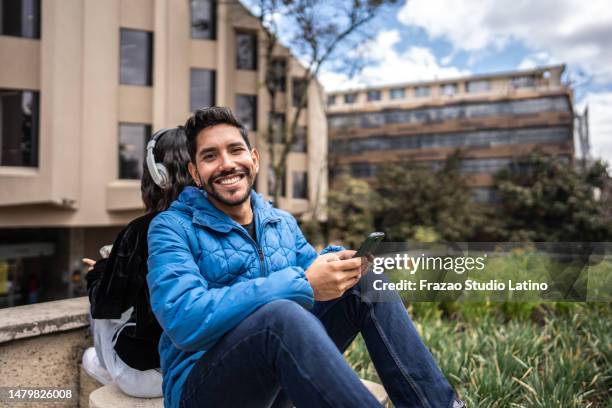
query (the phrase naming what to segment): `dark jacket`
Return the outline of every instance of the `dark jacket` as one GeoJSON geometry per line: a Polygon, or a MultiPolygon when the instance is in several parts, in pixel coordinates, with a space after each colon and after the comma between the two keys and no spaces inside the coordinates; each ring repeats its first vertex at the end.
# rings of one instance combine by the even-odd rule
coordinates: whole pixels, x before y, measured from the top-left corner
{"type": "Polygon", "coordinates": [[[86,277],[92,317],[96,319],[118,319],[129,307],[134,307],[130,320],[134,325],[129,325],[122,330],[116,342],[115,349],[121,359],[131,367],[142,370],[160,367],[158,344],[162,331],[150,307],[148,287],[146,283],[148,251],[147,233],[150,222],[159,213],[149,213],[130,222],[117,236],[108,259],[99,260],[86,277]]]}

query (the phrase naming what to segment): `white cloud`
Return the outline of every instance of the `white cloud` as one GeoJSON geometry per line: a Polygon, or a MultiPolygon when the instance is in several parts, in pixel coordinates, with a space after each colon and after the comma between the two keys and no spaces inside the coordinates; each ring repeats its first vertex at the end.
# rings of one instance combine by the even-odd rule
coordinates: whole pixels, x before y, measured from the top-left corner
{"type": "Polygon", "coordinates": [[[375,39],[363,45],[361,49],[355,51],[366,56],[372,63],[367,65],[364,69],[351,79],[346,75],[328,71],[322,73],[319,78],[327,91],[347,89],[370,85],[386,85],[395,83],[439,79],[468,75],[469,71],[459,69],[452,66],[447,66],[439,61],[429,48],[412,46],[403,52],[398,52],[395,47],[401,40],[399,30],[387,30],[379,33],[375,39]]]}
{"type": "MultiPolygon", "coordinates": [[[[467,0],[459,3],[455,0],[409,0],[399,12],[398,19],[404,24],[423,28],[431,38],[445,38],[458,50],[475,51],[487,48],[501,49],[511,41],[516,40],[535,52],[545,52],[557,61],[563,61],[582,68],[594,76],[595,82],[604,83],[612,80],[612,11],[609,0],[591,0],[587,2],[580,0],[467,0]]],[[[524,67],[538,60],[525,61],[524,67]]]]}
{"type": "Polygon", "coordinates": [[[595,93],[588,93],[580,104],[579,107],[581,113],[587,104],[589,108],[589,133],[591,145],[591,156],[594,158],[602,158],[612,165],[612,92],[597,92],[595,93]]]}

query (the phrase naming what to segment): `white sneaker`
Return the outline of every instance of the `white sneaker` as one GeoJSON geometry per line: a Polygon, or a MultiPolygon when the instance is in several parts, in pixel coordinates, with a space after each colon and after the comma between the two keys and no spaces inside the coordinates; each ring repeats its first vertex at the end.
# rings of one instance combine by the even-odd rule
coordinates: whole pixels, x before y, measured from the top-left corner
{"type": "Polygon", "coordinates": [[[99,360],[96,352],[94,348],[90,347],[84,352],[82,360],[83,367],[87,374],[94,378],[99,382],[105,385],[112,383],[112,378],[108,371],[102,366],[99,360]]]}

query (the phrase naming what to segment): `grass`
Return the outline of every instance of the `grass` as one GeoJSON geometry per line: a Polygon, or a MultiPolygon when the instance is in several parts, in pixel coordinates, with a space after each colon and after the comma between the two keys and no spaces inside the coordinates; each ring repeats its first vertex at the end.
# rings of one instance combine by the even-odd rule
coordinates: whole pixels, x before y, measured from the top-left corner
{"type": "MultiPolygon", "coordinates": [[[[612,306],[608,304],[561,303],[557,304],[475,304],[471,303],[444,305],[429,303],[416,303],[408,308],[419,332],[444,373],[469,407],[540,407],[544,408],[597,407],[612,408],[612,306]]],[[[360,336],[345,353],[346,358],[361,377],[380,382],[360,336]]]]}

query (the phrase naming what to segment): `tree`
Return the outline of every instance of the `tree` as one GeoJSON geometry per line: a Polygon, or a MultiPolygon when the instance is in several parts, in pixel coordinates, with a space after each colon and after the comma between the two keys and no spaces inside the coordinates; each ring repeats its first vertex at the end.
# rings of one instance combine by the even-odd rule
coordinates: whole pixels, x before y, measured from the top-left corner
{"type": "Polygon", "coordinates": [[[403,162],[387,165],[376,176],[376,189],[381,198],[381,206],[377,214],[376,224],[379,229],[385,231],[389,240],[404,241],[425,235],[436,236],[448,241],[461,241],[473,238],[483,221],[479,211],[474,204],[471,193],[459,171],[461,156],[458,152],[449,157],[439,170],[433,171],[427,167],[420,166],[412,162],[403,162]]]}
{"type": "Polygon", "coordinates": [[[596,188],[600,189],[610,186],[610,178],[603,163],[597,162],[583,173],[578,172],[571,164],[556,157],[548,156],[537,152],[528,157],[517,160],[514,171],[502,171],[496,178],[501,207],[500,215],[505,223],[506,236],[501,238],[511,241],[588,241],[599,242],[612,240],[612,221],[609,216],[610,200],[598,200],[594,192],[596,188]]]}
{"type": "MultiPolygon", "coordinates": [[[[332,63],[355,67],[360,61],[359,55],[347,51],[353,49],[369,36],[367,26],[383,9],[386,5],[394,3],[398,0],[340,0],[336,1],[320,0],[253,0],[249,4],[265,30],[263,37],[263,54],[265,66],[265,76],[264,85],[269,98],[268,110],[271,118],[268,122],[266,138],[270,160],[275,180],[284,180],[287,159],[292,148],[299,139],[305,136],[299,125],[302,113],[307,106],[309,89],[324,66],[332,63]],[[294,108],[288,120],[276,124],[274,118],[284,113],[278,109],[277,98],[283,84],[279,83],[282,65],[277,63],[276,57],[282,35],[288,48],[297,56],[303,66],[303,74],[296,81],[292,82],[294,108]]],[[[281,190],[281,183],[277,181],[274,185],[274,201],[278,202],[281,190]]],[[[319,97],[323,104],[323,92],[319,89],[319,97]]]]}
{"type": "Polygon", "coordinates": [[[356,248],[364,239],[370,233],[375,230],[374,220],[380,201],[379,197],[366,181],[353,178],[347,173],[342,173],[336,179],[334,183],[336,187],[328,193],[328,222],[329,240],[334,241],[339,241],[350,248],[356,248]]]}

